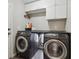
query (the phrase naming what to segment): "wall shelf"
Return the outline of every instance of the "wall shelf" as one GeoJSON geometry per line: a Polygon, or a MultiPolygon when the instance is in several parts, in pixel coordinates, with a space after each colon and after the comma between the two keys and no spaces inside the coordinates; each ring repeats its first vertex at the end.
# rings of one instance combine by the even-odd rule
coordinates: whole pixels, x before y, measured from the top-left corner
{"type": "Polygon", "coordinates": [[[33,14],[37,13],[46,12],[46,8],[41,8],[43,9],[38,9],[34,10],[26,11],[27,14],[28,11],[28,14],[33,14]]]}

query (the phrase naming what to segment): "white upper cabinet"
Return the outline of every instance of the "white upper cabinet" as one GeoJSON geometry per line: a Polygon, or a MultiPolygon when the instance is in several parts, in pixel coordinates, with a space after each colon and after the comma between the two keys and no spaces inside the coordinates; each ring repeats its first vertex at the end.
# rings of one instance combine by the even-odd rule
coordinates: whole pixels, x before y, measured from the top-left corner
{"type": "Polygon", "coordinates": [[[70,18],[71,18],[71,8],[72,7],[68,6],[68,12],[67,17],[70,18]]]}
{"type": "Polygon", "coordinates": [[[67,17],[67,13],[66,15],[67,11],[66,13],[67,9],[67,0],[56,0],[56,19],[61,18],[66,18],[67,17]]]}
{"type": "Polygon", "coordinates": [[[56,9],[55,11],[55,6],[49,6],[51,7],[47,7],[46,10],[46,18],[47,20],[54,19],[55,19],[55,13],[56,9]]]}
{"type": "Polygon", "coordinates": [[[46,9],[46,19],[53,19],[64,18],[68,17],[67,16],[66,12],[67,14],[67,5],[66,7],[67,3],[67,0],[39,0],[39,1],[31,3],[32,4],[26,4],[25,7],[25,11],[30,11],[44,8],[46,9]]]}
{"type": "Polygon", "coordinates": [[[67,14],[68,13],[67,17],[70,18],[71,18],[71,0],[68,0],[68,5],[67,3],[68,7],[67,12],[68,10],[67,14]]]}
{"type": "Polygon", "coordinates": [[[48,0],[50,1],[46,0],[48,4],[47,3],[48,7],[46,9],[46,19],[49,19],[47,20],[52,19],[65,18],[67,17],[67,0],[48,0]]]}
{"type": "Polygon", "coordinates": [[[46,18],[47,20],[54,19],[55,19],[55,0],[45,0],[46,10],[46,18]]]}
{"type": "Polygon", "coordinates": [[[48,20],[53,19],[66,18],[67,18],[67,12],[66,5],[62,5],[60,6],[51,6],[47,8],[46,9],[46,19],[48,20]]]}
{"type": "Polygon", "coordinates": [[[44,0],[46,7],[50,6],[52,6],[50,5],[55,6],[55,0],[44,0]]]}
{"type": "Polygon", "coordinates": [[[67,32],[71,32],[71,0],[68,0],[68,5],[67,3],[68,7],[67,12],[67,17],[66,26],[66,30],[67,32]]]}
{"type": "Polygon", "coordinates": [[[66,5],[67,0],[56,0],[56,5],[66,5]]]}
{"type": "Polygon", "coordinates": [[[66,10],[66,5],[62,5],[60,6],[56,6],[56,19],[61,18],[66,18],[67,17],[66,10]]]}

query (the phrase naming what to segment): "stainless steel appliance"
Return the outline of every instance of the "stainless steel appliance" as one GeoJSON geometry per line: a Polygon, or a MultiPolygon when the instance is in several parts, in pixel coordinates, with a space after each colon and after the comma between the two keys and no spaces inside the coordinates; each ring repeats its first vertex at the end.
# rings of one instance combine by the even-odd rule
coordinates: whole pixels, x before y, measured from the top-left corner
{"type": "Polygon", "coordinates": [[[31,36],[31,40],[30,38],[31,41],[30,46],[31,44],[30,54],[31,52],[30,56],[31,58],[29,59],[43,59],[43,49],[42,51],[41,47],[42,49],[41,44],[40,34],[38,32],[34,32],[34,34],[32,31],[31,36]]]}

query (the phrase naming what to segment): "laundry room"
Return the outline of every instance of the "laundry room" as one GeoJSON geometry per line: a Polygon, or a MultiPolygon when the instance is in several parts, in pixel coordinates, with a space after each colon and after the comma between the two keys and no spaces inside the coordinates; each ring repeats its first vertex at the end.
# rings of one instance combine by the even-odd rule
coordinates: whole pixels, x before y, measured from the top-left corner
{"type": "Polygon", "coordinates": [[[71,45],[70,47],[71,43],[71,0],[8,0],[8,59],[71,59],[71,45]]]}

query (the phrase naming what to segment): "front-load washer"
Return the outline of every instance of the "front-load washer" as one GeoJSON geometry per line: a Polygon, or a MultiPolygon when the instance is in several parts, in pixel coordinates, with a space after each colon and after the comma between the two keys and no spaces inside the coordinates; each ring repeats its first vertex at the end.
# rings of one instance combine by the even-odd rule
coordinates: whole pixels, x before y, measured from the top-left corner
{"type": "Polygon", "coordinates": [[[15,45],[16,49],[17,56],[22,58],[29,59],[30,57],[30,32],[26,31],[18,31],[16,35],[15,45]]]}
{"type": "Polygon", "coordinates": [[[71,51],[70,48],[71,50],[70,43],[71,45],[70,40],[70,33],[62,32],[57,32],[53,31],[55,32],[50,32],[44,33],[44,59],[71,59],[71,53],[70,55],[71,51]]]}

